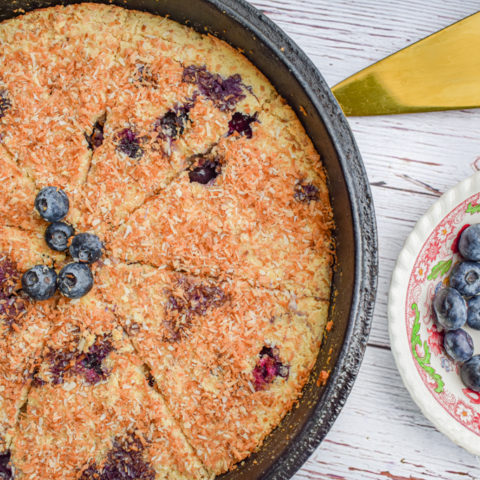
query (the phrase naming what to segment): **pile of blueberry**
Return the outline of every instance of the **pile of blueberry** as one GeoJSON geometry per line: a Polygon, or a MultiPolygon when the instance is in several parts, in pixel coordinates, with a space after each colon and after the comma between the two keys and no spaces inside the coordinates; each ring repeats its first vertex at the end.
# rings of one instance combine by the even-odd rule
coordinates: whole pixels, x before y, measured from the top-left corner
{"type": "Polygon", "coordinates": [[[103,252],[103,244],[96,235],[88,233],[81,233],[76,235],[72,226],[61,221],[67,215],[69,208],[69,201],[65,191],[55,187],[46,187],[39,192],[35,200],[35,208],[41,216],[50,223],[45,233],[45,239],[48,246],[55,251],[64,251],[68,249],[74,262],[68,264],[57,274],[54,269],[43,265],[37,265],[24,273],[21,280],[23,291],[31,298],[35,300],[47,300],[53,296],[57,288],[65,296],[72,299],[77,299],[87,294],[93,286],[93,277],[89,265],[100,259],[103,252]]]}
{"type": "Polygon", "coordinates": [[[480,330],[480,224],[474,224],[465,229],[461,234],[458,243],[458,249],[464,260],[455,266],[450,275],[450,286],[439,290],[434,297],[433,305],[438,325],[446,332],[444,336],[444,347],[447,354],[454,360],[460,363],[460,375],[465,386],[480,393],[480,355],[474,355],[474,345],[473,340],[469,333],[461,328],[466,324],[472,329],[480,330]]]}

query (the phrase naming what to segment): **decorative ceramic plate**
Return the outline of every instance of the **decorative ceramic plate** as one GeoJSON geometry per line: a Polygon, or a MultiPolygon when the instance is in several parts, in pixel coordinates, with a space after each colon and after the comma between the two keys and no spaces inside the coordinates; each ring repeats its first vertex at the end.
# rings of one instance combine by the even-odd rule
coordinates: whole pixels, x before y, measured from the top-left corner
{"type": "MultiPolygon", "coordinates": [[[[453,266],[461,259],[456,248],[459,235],[466,225],[480,223],[480,171],[457,185],[441,197],[419,221],[408,238],[398,259],[392,278],[388,306],[389,327],[392,350],[403,381],[414,400],[428,419],[443,433],[456,443],[476,455],[480,455],[480,394],[465,387],[460,378],[457,365],[446,354],[443,348],[443,333],[437,329],[434,319],[432,300],[436,291],[448,282],[448,277],[453,266]]],[[[480,332],[465,326],[475,342],[475,354],[480,354],[480,332]]]]}

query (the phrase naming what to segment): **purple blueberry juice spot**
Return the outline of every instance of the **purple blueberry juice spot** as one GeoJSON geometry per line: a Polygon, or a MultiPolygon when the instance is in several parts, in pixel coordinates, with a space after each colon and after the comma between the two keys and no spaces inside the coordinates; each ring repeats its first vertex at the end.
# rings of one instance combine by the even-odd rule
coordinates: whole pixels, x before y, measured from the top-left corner
{"type": "Polygon", "coordinates": [[[302,181],[298,181],[294,188],[294,199],[300,202],[305,203],[309,203],[312,201],[319,201],[319,190],[314,184],[310,183],[303,183],[302,181]]]}
{"type": "Polygon", "coordinates": [[[202,316],[206,314],[209,308],[215,308],[224,304],[228,298],[224,291],[218,287],[201,284],[195,284],[184,278],[178,281],[176,292],[171,291],[167,291],[168,299],[165,308],[166,314],[164,324],[168,332],[166,341],[179,341],[182,337],[184,331],[190,326],[193,316],[197,315],[202,316]]]}
{"type": "Polygon", "coordinates": [[[238,74],[225,78],[220,75],[209,72],[205,66],[200,66],[191,65],[184,68],[182,80],[186,83],[196,84],[200,93],[204,96],[212,101],[214,105],[222,111],[233,110],[236,104],[245,98],[244,87],[241,76],[238,74]]]}
{"type": "Polygon", "coordinates": [[[187,122],[191,121],[189,117],[189,112],[193,106],[193,103],[189,103],[183,105],[177,106],[170,110],[162,117],[161,117],[155,122],[154,127],[155,131],[158,132],[158,137],[164,140],[167,139],[174,140],[184,133],[187,122]]]}
{"type": "Polygon", "coordinates": [[[11,108],[12,104],[8,94],[7,90],[3,89],[0,89],[0,118],[4,117],[8,109],[11,108]]]}
{"type": "Polygon", "coordinates": [[[200,156],[195,166],[190,169],[189,174],[189,178],[190,182],[194,182],[199,183],[205,185],[213,182],[216,177],[221,173],[222,166],[218,158],[211,159],[206,157],[200,156]]]}
{"type": "Polygon", "coordinates": [[[141,146],[141,139],[133,129],[129,128],[126,128],[117,133],[116,137],[117,145],[117,151],[122,153],[133,159],[140,159],[143,155],[143,150],[141,146]]]}
{"type": "Polygon", "coordinates": [[[278,348],[264,346],[259,354],[259,358],[253,372],[254,387],[256,391],[264,390],[270,384],[278,377],[287,379],[289,375],[289,366],[284,364],[280,361],[278,348]]]}
{"type": "Polygon", "coordinates": [[[14,476],[13,474],[13,470],[10,462],[11,458],[11,454],[9,450],[7,450],[0,454],[0,480],[13,480],[14,476]]]}
{"type": "Polygon", "coordinates": [[[112,448],[108,454],[104,463],[101,468],[95,464],[88,467],[83,473],[79,480],[155,480],[155,472],[153,468],[144,458],[144,444],[136,437],[132,437],[122,440],[115,440],[112,448]]]}
{"type": "Polygon", "coordinates": [[[228,124],[229,128],[227,135],[231,135],[236,132],[247,137],[248,138],[252,138],[252,134],[253,134],[251,125],[253,122],[257,122],[258,113],[252,116],[239,112],[235,112],[232,117],[228,124]]]}
{"type": "Polygon", "coordinates": [[[106,120],[106,114],[105,114],[97,120],[94,125],[91,134],[89,135],[86,133],[84,134],[90,150],[94,150],[101,146],[104,140],[104,128],[106,120]]]}
{"type": "Polygon", "coordinates": [[[52,383],[56,385],[64,383],[66,377],[70,372],[71,367],[75,357],[75,353],[70,351],[51,351],[46,355],[50,363],[50,372],[52,376],[52,383]]]}
{"type": "Polygon", "coordinates": [[[11,295],[18,289],[21,276],[21,273],[18,271],[16,263],[13,262],[7,257],[1,254],[0,259],[0,292],[7,296],[11,295]]]}
{"type": "Polygon", "coordinates": [[[105,359],[114,349],[108,336],[97,340],[89,349],[87,353],[67,350],[51,351],[46,355],[50,363],[50,372],[52,376],[52,384],[61,384],[65,382],[66,378],[75,375],[83,376],[87,382],[93,385],[107,378],[110,372],[106,370],[102,363],[105,359]]]}
{"type": "Polygon", "coordinates": [[[106,378],[110,372],[106,370],[102,363],[105,359],[113,350],[113,346],[110,340],[107,338],[100,341],[91,346],[87,354],[81,359],[77,363],[75,368],[78,373],[83,374],[88,383],[95,384],[106,378]]]}

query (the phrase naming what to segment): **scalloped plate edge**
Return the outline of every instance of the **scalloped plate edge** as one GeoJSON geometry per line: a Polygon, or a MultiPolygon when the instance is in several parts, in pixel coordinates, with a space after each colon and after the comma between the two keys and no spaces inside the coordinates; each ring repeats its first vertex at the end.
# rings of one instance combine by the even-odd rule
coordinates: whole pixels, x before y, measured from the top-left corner
{"type": "Polygon", "coordinates": [[[428,390],[418,374],[411,354],[410,347],[406,333],[405,318],[405,307],[407,288],[409,278],[417,256],[423,245],[438,223],[455,207],[470,196],[480,191],[480,171],[456,185],[439,198],[419,220],[405,242],[393,271],[388,298],[388,324],[391,347],[397,368],[405,386],[425,417],[432,422],[439,431],[448,437],[455,443],[475,455],[480,455],[480,437],[466,428],[455,420],[436,400],[428,390]]]}

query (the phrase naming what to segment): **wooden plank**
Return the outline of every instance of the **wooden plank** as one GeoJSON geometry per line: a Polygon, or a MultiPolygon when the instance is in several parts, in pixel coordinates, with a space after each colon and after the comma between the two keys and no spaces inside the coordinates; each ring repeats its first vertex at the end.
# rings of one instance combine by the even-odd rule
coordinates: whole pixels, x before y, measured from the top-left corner
{"type": "MultiPolygon", "coordinates": [[[[295,479],[319,479],[358,480],[362,479],[424,480],[437,479],[460,480],[480,478],[479,464],[477,459],[456,446],[434,429],[418,410],[400,381],[389,348],[386,313],[387,295],[392,269],[404,242],[416,222],[442,192],[480,168],[480,110],[471,110],[385,117],[357,118],[349,119],[363,157],[372,187],[378,221],[380,267],[378,296],[370,342],[361,372],[345,408],[329,435],[295,479]]],[[[287,32],[307,53],[331,85],[376,61],[480,9],[480,1],[473,0],[348,0],[251,0],[254,4],[287,32]]]]}
{"type": "Polygon", "coordinates": [[[479,470],[479,460],[452,443],[435,429],[423,416],[403,386],[399,377],[390,352],[384,349],[369,347],[359,376],[345,407],[326,440],[294,478],[298,480],[325,479],[348,480],[356,479],[367,480],[408,480],[472,480],[478,478],[479,470]]]}

